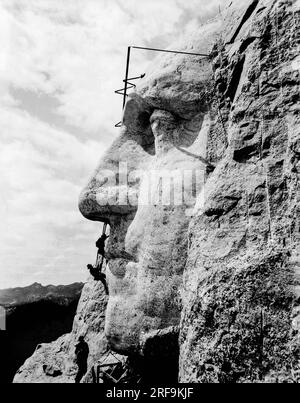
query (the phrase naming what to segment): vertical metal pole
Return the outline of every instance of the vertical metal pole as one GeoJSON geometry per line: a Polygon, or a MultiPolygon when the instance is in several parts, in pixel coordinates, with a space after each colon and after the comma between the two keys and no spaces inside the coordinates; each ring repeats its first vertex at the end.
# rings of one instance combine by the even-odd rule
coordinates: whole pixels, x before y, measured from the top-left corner
{"type": "Polygon", "coordinates": [[[127,61],[126,65],[125,82],[124,92],[123,105],[123,110],[124,108],[126,103],[127,91],[127,83],[129,71],[130,55],[131,48],[129,45],[127,52],[127,61]]]}

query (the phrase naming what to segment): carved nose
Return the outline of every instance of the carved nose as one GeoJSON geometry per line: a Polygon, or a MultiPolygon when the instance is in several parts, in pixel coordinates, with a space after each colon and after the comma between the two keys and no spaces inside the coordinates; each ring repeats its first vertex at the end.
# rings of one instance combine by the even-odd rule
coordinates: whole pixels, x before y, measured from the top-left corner
{"type": "Polygon", "coordinates": [[[157,155],[162,154],[172,148],[174,144],[175,133],[177,124],[176,120],[173,115],[169,112],[164,110],[155,110],[151,116],[150,121],[152,129],[155,139],[155,147],[157,155]]]}
{"type": "Polygon", "coordinates": [[[135,95],[127,101],[125,108],[123,118],[123,124],[120,137],[114,142],[100,163],[94,175],[81,193],[79,200],[79,209],[85,218],[96,221],[110,222],[113,217],[131,214],[136,211],[138,196],[140,175],[139,170],[146,166],[154,150],[154,138],[151,130],[150,121],[150,114],[151,112],[141,98],[135,95]]]}
{"type": "Polygon", "coordinates": [[[128,179],[128,165],[127,160],[121,161],[117,160],[118,155],[114,155],[116,150],[113,146],[97,169],[95,174],[81,193],[79,199],[79,208],[84,217],[90,220],[110,223],[112,217],[129,214],[135,210],[136,206],[130,203],[128,196],[129,192],[133,193],[136,189],[129,186],[128,179]]]}

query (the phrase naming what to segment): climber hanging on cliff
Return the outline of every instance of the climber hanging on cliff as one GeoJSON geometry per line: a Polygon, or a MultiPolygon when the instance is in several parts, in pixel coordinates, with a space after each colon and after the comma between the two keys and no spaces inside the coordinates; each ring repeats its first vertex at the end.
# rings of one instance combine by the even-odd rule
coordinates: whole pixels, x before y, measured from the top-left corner
{"type": "Polygon", "coordinates": [[[98,268],[99,272],[101,272],[103,264],[105,257],[105,245],[106,239],[110,236],[107,236],[104,232],[96,242],[96,247],[98,248],[96,262],[96,268],[98,268]]]}
{"type": "Polygon", "coordinates": [[[88,264],[87,267],[90,272],[90,273],[96,281],[101,281],[104,287],[105,291],[108,296],[109,292],[106,280],[106,275],[100,271],[99,270],[98,268],[93,266],[90,264],[88,264]]]}
{"type": "Polygon", "coordinates": [[[75,347],[75,357],[76,355],[75,361],[78,367],[78,371],[75,379],[75,383],[80,383],[81,380],[86,373],[87,371],[87,362],[89,353],[89,349],[88,345],[85,341],[83,336],[79,336],[78,342],[75,347]]]}

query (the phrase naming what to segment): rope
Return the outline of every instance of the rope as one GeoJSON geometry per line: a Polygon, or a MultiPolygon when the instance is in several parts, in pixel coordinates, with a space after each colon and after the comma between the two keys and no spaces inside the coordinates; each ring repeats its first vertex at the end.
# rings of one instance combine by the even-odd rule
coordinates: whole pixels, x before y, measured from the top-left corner
{"type": "Polygon", "coordinates": [[[215,169],[215,166],[208,161],[206,159],[199,155],[194,154],[178,146],[175,146],[176,148],[177,149],[183,153],[191,157],[199,160],[204,164],[209,167],[213,169],[215,169]]]}

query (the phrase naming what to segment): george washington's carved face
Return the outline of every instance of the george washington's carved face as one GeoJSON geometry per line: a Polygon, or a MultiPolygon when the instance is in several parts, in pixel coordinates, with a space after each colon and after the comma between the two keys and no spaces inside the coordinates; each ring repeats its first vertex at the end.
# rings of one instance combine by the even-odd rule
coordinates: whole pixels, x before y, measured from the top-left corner
{"type": "MultiPolygon", "coordinates": [[[[150,70],[140,82],[135,92],[128,98],[123,117],[123,124],[119,136],[104,156],[90,181],[82,192],[80,199],[80,210],[87,219],[108,222],[110,226],[110,236],[107,245],[109,299],[106,318],[106,334],[112,349],[127,354],[139,351],[141,342],[151,331],[179,324],[181,306],[179,292],[188,251],[188,238],[187,234],[191,210],[194,205],[196,196],[202,186],[206,167],[200,160],[191,156],[187,152],[205,157],[206,151],[206,137],[210,124],[208,111],[210,106],[209,96],[212,73],[209,58],[183,55],[163,54],[153,65],[150,70]]],[[[194,41],[193,46],[187,46],[186,51],[208,53],[216,26],[212,25],[209,29],[205,28],[194,41]]]]}

